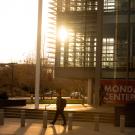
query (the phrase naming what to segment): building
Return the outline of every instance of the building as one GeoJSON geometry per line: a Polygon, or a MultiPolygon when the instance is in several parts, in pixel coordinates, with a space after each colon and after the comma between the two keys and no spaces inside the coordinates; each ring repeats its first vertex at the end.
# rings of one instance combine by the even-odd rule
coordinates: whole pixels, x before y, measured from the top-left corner
{"type": "MultiPolygon", "coordinates": [[[[106,80],[115,83],[112,81],[121,82],[119,86],[126,82],[134,81],[135,77],[135,0],[52,0],[52,4],[56,6],[55,8],[56,18],[56,37],[55,60],[55,76],[58,77],[70,78],[81,79],[88,79],[88,102],[89,104],[93,103],[98,105],[100,101],[100,93],[101,85],[105,83],[106,80]]],[[[133,86],[134,92],[135,90],[135,86],[133,86]]],[[[135,96],[133,96],[133,97],[135,100],[135,96]]]]}

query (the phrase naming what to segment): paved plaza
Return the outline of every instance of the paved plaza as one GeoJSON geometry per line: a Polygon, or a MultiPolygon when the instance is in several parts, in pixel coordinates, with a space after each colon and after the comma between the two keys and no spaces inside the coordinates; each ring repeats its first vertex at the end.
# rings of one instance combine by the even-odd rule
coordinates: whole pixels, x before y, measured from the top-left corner
{"type": "MultiPolygon", "coordinates": [[[[62,125],[62,121],[58,120],[56,124],[56,125],[53,126],[49,124],[50,121],[48,120],[48,124],[46,129],[43,128],[43,120],[27,119],[25,123],[25,127],[21,127],[21,123],[19,118],[5,118],[4,123],[4,125],[1,125],[0,128],[0,135],[135,135],[135,128],[132,128],[126,127],[124,132],[122,134],[120,131],[120,127],[116,127],[112,124],[108,123],[99,123],[99,131],[95,131],[94,129],[95,127],[95,123],[93,122],[73,122],[72,130],[68,130],[68,126],[64,127],[62,125]]],[[[112,106],[97,106],[99,107],[92,106],[85,104],[86,105],[78,104],[67,104],[65,111],[84,111],[103,112],[107,112],[114,113],[114,107],[112,106]]],[[[45,104],[40,104],[39,107],[39,109],[44,110],[46,106],[47,111],[48,110],[56,110],[56,105],[54,104],[49,104],[51,105],[45,104]]],[[[28,104],[25,106],[20,108],[30,109],[34,109],[36,105],[32,104],[28,104]]]]}
{"type": "MultiPolygon", "coordinates": [[[[28,119],[26,120],[25,127],[21,127],[20,124],[20,119],[16,118],[6,118],[3,125],[0,126],[0,135],[135,135],[135,128],[125,128],[125,129],[124,133],[121,133],[119,127],[115,127],[115,126],[111,124],[107,124],[101,123],[99,125],[99,131],[95,131],[94,129],[95,123],[89,122],[73,122],[72,130],[68,130],[68,126],[64,127],[62,125],[62,121],[57,121],[56,125],[54,126],[52,126],[49,124],[48,125],[46,129],[43,128],[43,122],[42,120],[38,120],[28,119]]],[[[47,122],[49,123],[49,121],[47,122]]]]}

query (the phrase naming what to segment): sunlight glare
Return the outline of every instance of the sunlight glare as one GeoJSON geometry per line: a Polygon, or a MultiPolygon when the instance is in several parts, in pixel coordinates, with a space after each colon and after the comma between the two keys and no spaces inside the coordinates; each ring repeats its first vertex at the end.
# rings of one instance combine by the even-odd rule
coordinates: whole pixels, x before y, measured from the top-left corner
{"type": "Polygon", "coordinates": [[[68,33],[66,28],[64,26],[61,26],[60,30],[59,28],[59,37],[62,42],[65,42],[66,41],[68,37],[68,33]]]}
{"type": "Polygon", "coordinates": [[[19,61],[24,59],[27,56],[36,54],[35,53],[36,36],[37,26],[37,0],[1,0],[0,3],[0,19],[1,17],[0,26],[0,63],[13,62],[19,61]]]}

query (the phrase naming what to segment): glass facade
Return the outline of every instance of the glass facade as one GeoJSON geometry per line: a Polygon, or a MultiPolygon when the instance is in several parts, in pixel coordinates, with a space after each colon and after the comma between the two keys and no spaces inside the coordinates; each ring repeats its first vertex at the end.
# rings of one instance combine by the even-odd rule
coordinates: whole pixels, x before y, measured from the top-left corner
{"type": "Polygon", "coordinates": [[[62,26],[66,27],[68,35],[66,40],[64,41],[60,41],[62,40],[57,41],[57,45],[60,49],[57,50],[56,54],[60,54],[58,55],[60,56],[56,55],[56,57],[61,57],[59,58],[61,59],[56,59],[56,66],[65,67],[93,67],[95,66],[96,56],[96,47],[97,43],[96,34],[97,36],[96,29],[96,20],[97,2],[96,0],[92,1],[80,0],[66,0],[68,1],[59,0],[58,3],[62,3],[59,5],[63,6],[60,8],[59,6],[57,13],[57,20],[58,18],[57,27],[58,25],[57,29],[58,29],[62,26]],[[93,12],[93,14],[90,13],[93,12]]]}
{"type": "Polygon", "coordinates": [[[134,61],[133,59],[134,57],[133,49],[134,51],[134,41],[133,39],[135,38],[134,33],[135,33],[134,29],[135,25],[135,22],[133,18],[135,17],[135,10],[134,1],[132,0],[105,0],[104,3],[104,18],[103,23],[104,27],[103,32],[103,39],[102,58],[102,67],[105,68],[117,68],[124,69],[128,68],[129,70],[135,68],[134,63],[133,65],[134,61]],[[104,40],[104,37],[106,37],[106,39],[113,39],[113,43],[111,43],[113,46],[113,53],[109,54],[108,56],[103,53],[105,52],[104,48],[106,49],[105,45],[106,43],[108,49],[110,46],[110,41],[104,40]],[[112,57],[110,60],[110,55],[112,55],[112,57]],[[107,19],[110,19],[110,21],[107,21],[107,19]],[[107,59],[106,60],[106,61],[103,60],[107,59]],[[111,7],[109,6],[112,5],[111,7]]]}
{"type": "Polygon", "coordinates": [[[46,59],[47,57],[47,60],[50,65],[54,65],[55,61],[55,54],[56,38],[56,15],[57,5],[56,0],[47,0],[43,2],[43,4],[44,8],[43,6],[44,11],[43,9],[44,21],[42,26],[44,29],[44,38],[43,40],[45,41],[41,41],[45,43],[45,50],[44,54],[46,59]]]}

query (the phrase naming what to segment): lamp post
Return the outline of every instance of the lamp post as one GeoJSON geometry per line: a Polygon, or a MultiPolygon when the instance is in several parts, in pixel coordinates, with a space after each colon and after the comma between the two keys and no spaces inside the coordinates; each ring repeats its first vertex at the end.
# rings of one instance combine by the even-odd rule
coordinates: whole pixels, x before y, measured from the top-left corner
{"type": "Polygon", "coordinates": [[[36,58],[36,66],[35,81],[35,109],[38,109],[39,107],[39,97],[40,83],[40,56],[41,52],[40,54],[41,50],[41,39],[42,25],[42,0],[38,0],[38,20],[37,35],[37,43],[36,58]]]}

